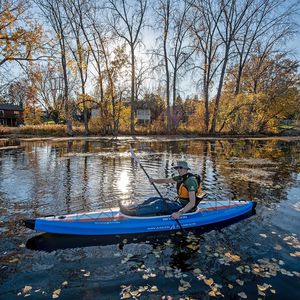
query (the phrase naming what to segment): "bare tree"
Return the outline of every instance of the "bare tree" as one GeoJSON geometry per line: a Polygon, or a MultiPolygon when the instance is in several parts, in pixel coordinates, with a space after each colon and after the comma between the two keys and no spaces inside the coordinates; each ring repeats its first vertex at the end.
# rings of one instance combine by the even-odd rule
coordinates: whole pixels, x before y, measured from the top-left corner
{"type": "Polygon", "coordinates": [[[67,29],[68,27],[65,18],[62,13],[63,11],[60,0],[35,0],[35,2],[41,10],[44,16],[55,33],[59,46],[59,53],[64,83],[64,87],[63,100],[65,104],[66,117],[67,121],[67,135],[73,135],[72,124],[72,104],[70,100],[69,89],[69,83],[67,63],[67,29]]]}
{"type": "Polygon", "coordinates": [[[265,48],[268,53],[274,46],[285,39],[288,39],[291,35],[295,33],[295,29],[291,21],[292,17],[295,12],[295,6],[294,4],[284,8],[286,4],[284,0],[258,0],[254,7],[255,13],[250,12],[250,16],[245,25],[234,41],[235,47],[237,52],[238,64],[236,78],[235,95],[239,94],[241,86],[241,79],[244,67],[250,55],[254,53],[257,43],[261,44],[265,44],[265,48]]]}
{"type": "Polygon", "coordinates": [[[88,125],[88,112],[86,100],[86,84],[88,76],[88,70],[90,54],[90,50],[85,41],[83,31],[83,9],[89,10],[85,0],[67,0],[63,2],[63,8],[67,19],[70,26],[70,37],[67,41],[68,46],[76,63],[77,68],[79,75],[81,86],[81,99],[83,106],[84,122],[85,132],[86,136],[89,132],[88,125]]]}
{"type": "Polygon", "coordinates": [[[136,0],[132,1],[126,0],[108,0],[108,7],[111,11],[109,22],[116,33],[119,36],[126,41],[130,49],[131,59],[131,133],[135,132],[134,123],[135,101],[136,75],[136,62],[135,51],[136,47],[139,42],[140,34],[142,29],[145,22],[145,15],[147,7],[147,0],[136,0]]]}
{"type": "MultiPolygon", "coordinates": [[[[255,0],[245,0],[241,1],[233,0],[221,0],[217,8],[221,13],[220,21],[215,20],[217,24],[217,29],[221,39],[223,43],[223,57],[222,64],[216,96],[214,106],[211,126],[210,133],[215,133],[216,129],[217,118],[219,110],[219,104],[220,100],[225,76],[229,60],[232,53],[232,46],[236,37],[238,33],[247,23],[251,18],[251,16],[255,14],[259,8],[257,7],[251,11],[251,15],[246,13],[251,9],[253,4],[255,0]]],[[[211,6],[211,10],[212,12],[215,6],[211,6]]],[[[210,14],[215,18],[215,13],[210,14]]]]}
{"type": "Polygon", "coordinates": [[[162,33],[162,37],[157,39],[162,42],[162,49],[157,49],[155,52],[156,56],[164,58],[162,64],[164,69],[166,80],[167,119],[167,129],[169,133],[173,127],[173,113],[171,107],[175,107],[175,100],[177,96],[178,83],[178,79],[180,72],[192,56],[195,49],[188,44],[188,39],[191,24],[188,21],[188,15],[194,1],[160,0],[156,9],[157,19],[159,28],[162,33]],[[172,87],[172,102],[170,95],[171,85],[172,87]]]}
{"type": "Polygon", "coordinates": [[[193,16],[191,29],[196,51],[196,57],[195,68],[200,69],[202,73],[200,81],[202,82],[202,91],[205,108],[205,129],[207,133],[209,130],[210,110],[209,112],[210,91],[217,72],[222,62],[218,57],[218,52],[222,43],[219,39],[217,30],[217,26],[221,16],[221,11],[211,9],[212,3],[210,0],[206,1],[198,0],[193,3],[193,16]]]}
{"type": "MultiPolygon", "coordinates": [[[[155,10],[157,17],[158,22],[157,23],[160,28],[161,25],[162,34],[162,38],[161,36],[162,41],[163,53],[163,64],[165,75],[166,86],[165,87],[166,94],[167,112],[166,110],[167,118],[167,130],[170,134],[171,130],[172,124],[171,108],[170,101],[170,87],[171,85],[169,60],[168,45],[170,26],[171,4],[171,0],[157,0],[157,7],[155,10]]],[[[159,48],[156,53],[156,57],[161,55],[159,48]]]]}

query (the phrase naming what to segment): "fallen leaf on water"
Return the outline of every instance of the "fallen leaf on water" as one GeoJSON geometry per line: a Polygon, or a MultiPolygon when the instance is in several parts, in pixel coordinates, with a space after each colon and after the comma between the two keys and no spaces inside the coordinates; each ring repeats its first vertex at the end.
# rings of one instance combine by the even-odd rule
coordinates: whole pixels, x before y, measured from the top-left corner
{"type": "Polygon", "coordinates": [[[258,291],[259,290],[263,292],[267,290],[270,286],[270,285],[265,283],[263,285],[259,285],[257,284],[258,291]]]}
{"type": "Polygon", "coordinates": [[[266,238],[267,238],[267,235],[265,234],[259,234],[261,237],[266,238]]]}
{"type": "Polygon", "coordinates": [[[278,244],[277,243],[274,247],[274,249],[278,251],[282,250],[282,246],[281,246],[278,244]]]}
{"type": "Polygon", "coordinates": [[[236,282],[241,286],[245,285],[244,284],[244,281],[243,281],[239,279],[237,279],[236,282]]]}
{"type": "Polygon", "coordinates": [[[226,252],[228,253],[225,253],[225,257],[229,258],[231,261],[235,262],[240,261],[240,256],[232,254],[230,252],[226,252]]]}
{"type": "Polygon", "coordinates": [[[135,297],[137,297],[141,294],[140,293],[137,289],[136,291],[130,291],[130,294],[135,297]]]}
{"type": "Polygon", "coordinates": [[[197,275],[201,274],[201,270],[198,268],[197,268],[193,270],[193,272],[196,276],[197,275]]]}
{"type": "Polygon", "coordinates": [[[248,298],[247,297],[247,296],[244,292],[240,292],[239,294],[238,292],[238,296],[239,296],[244,299],[248,298]]]}
{"type": "Polygon", "coordinates": [[[90,276],[90,272],[85,272],[87,273],[83,274],[83,276],[88,277],[90,276]]]}
{"type": "Polygon", "coordinates": [[[54,291],[52,295],[53,300],[54,299],[59,297],[61,292],[61,289],[58,289],[54,291]]]}
{"type": "Polygon", "coordinates": [[[232,284],[228,284],[228,288],[232,289],[234,286],[232,284]]]}
{"type": "Polygon", "coordinates": [[[121,299],[127,299],[131,298],[131,294],[128,292],[124,292],[122,295],[121,299]]]}
{"type": "Polygon", "coordinates": [[[204,282],[205,284],[209,286],[211,286],[214,282],[215,281],[211,278],[207,279],[205,277],[204,282]]]}
{"type": "Polygon", "coordinates": [[[149,287],[147,286],[140,286],[138,290],[141,294],[143,292],[147,290],[148,290],[149,287]]]}
{"type": "Polygon", "coordinates": [[[150,289],[151,292],[157,292],[158,290],[157,286],[152,286],[150,289]]]}
{"type": "Polygon", "coordinates": [[[187,288],[182,286],[179,286],[178,289],[179,292],[182,292],[187,290],[187,288]]]}
{"type": "Polygon", "coordinates": [[[68,281],[64,281],[62,284],[63,288],[64,287],[68,285],[68,281]]]}
{"type": "Polygon", "coordinates": [[[19,259],[18,258],[14,258],[8,261],[11,263],[15,263],[19,262],[19,259]]]}
{"type": "Polygon", "coordinates": [[[30,292],[32,290],[32,286],[26,286],[22,289],[22,293],[25,293],[23,294],[30,292]]]}
{"type": "Polygon", "coordinates": [[[291,253],[290,252],[290,256],[295,257],[299,257],[300,256],[300,252],[298,250],[297,252],[291,253]]]}
{"type": "Polygon", "coordinates": [[[212,290],[207,294],[212,297],[216,297],[217,296],[215,292],[212,290]]]}

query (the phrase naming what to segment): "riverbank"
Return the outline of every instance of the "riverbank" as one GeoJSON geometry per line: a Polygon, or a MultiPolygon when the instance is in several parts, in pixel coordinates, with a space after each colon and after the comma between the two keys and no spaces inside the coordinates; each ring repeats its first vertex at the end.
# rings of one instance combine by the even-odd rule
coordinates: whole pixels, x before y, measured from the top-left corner
{"type": "Polygon", "coordinates": [[[176,141],[195,140],[193,141],[202,140],[269,140],[292,141],[300,141],[300,135],[296,136],[279,136],[281,135],[268,136],[256,135],[258,136],[250,135],[229,135],[209,136],[187,135],[133,135],[111,136],[87,136],[65,137],[61,137],[51,136],[47,137],[37,136],[14,136],[7,137],[0,137],[0,150],[7,150],[14,149],[22,147],[21,142],[55,142],[78,141],[78,140],[85,141],[99,141],[108,140],[135,142],[147,142],[156,141],[169,142],[176,141]]]}

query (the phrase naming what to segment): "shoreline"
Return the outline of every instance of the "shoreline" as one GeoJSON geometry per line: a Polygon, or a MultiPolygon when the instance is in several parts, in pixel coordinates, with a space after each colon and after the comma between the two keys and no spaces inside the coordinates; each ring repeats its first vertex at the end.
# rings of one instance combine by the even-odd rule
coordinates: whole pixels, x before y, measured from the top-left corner
{"type": "Polygon", "coordinates": [[[300,135],[295,136],[275,135],[264,135],[266,136],[258,135],[231,135],[209,136],[187,135],[181,134],[176,135],[130,135],[108,136],[76,136],[70,137],[46,136],[37,136],[21,135],[0,137],[0,142],[4,143],[5,142],[19,141],[22,142],[38,142],[36,141],[45,142],[53,142],[76,141],[103,141],[108,140],[128,141],[132,142],[139,141],[174,141],[197,140],[271,140],[292,141],[296,141],[300,140],[300,135]]]}

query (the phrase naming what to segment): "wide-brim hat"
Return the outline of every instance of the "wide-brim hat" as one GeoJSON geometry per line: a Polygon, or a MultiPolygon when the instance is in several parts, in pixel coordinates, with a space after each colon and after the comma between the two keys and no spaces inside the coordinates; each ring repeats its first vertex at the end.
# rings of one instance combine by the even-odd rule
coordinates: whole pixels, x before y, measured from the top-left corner
{"type": "Polygon", "coordinates": [[[182,169],[180,168],[184,169],[188,169],[186,170],[190,169],[190,168],[187,162],[185,161],[178,161],[176,166],[174,166],[174,169],[182,169]]]}

